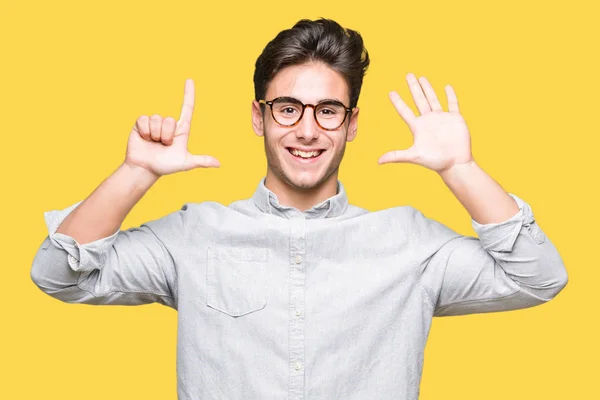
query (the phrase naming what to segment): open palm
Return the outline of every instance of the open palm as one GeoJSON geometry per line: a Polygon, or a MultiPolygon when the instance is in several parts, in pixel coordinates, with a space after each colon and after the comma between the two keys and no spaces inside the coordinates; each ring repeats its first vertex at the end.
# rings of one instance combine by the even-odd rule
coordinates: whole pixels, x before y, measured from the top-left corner
{"type": "Polygon", "coordinates": [[[413,74],[408,74],[407,79],[412,96],[421,115],[418,118],[396,92],[390,92],[390,99],[399,114],[408,125],[413,135],[413,144],[409,149],[390,151],[378,159],[379,164],[407,162],[423,166],[439,173],[459,164],[465,164],[474,160],[471,151],[470,135],[465,121],[459,111],[458,103],[455,92],[449,84],[445,87],[448,103],[448,112],[444,112],[434,90],[426,78],[422,77],[418,80],[413,74]]]}

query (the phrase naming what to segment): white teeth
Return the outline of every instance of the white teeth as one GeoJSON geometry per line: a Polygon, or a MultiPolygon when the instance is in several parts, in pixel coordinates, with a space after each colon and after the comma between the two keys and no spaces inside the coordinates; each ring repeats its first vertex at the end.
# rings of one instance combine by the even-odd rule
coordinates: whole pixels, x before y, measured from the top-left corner
{"type": "Polygon", "coordinates": [[[309,152],[305,152],[300,150],[295,149],[291,149],[290,151],[293,155],[302,157],[303,158],[309,158],[318,156],[322,151],[322,150],[313,151],[309,152]]]}

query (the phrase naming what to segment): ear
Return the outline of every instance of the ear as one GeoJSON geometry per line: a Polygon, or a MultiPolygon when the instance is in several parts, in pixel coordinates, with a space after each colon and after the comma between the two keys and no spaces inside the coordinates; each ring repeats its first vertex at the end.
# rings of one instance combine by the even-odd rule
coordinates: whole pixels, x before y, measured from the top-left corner
{"type": "Polygon", "coordinates": [[[355,107],[353,110],[351,115],[347,133],[347,141],[350,142],[356,137],[357,133],[357,126],[358,122],[359,108],[355,107]]]}
{"type": "Polygon", "coordinates": [[[263,136],[263,131],[264,133],[263,126],[263,115],[261,111],[261,105],[258,101],[254,100],[252,102],[252,125],[255,132],[258,136],[263,136]]]}

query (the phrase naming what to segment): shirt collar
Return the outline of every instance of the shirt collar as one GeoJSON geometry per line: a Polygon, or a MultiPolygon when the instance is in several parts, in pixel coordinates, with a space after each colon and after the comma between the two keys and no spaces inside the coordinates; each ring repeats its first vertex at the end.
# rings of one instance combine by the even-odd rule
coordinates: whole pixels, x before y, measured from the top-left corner
{"type": "Polygon", "coordinates": [[[337,184],[337,194],[314,206],[310,209],[303,212],[293,207],[280,205],[277,196],[265,186],[265,176],[260,181],[252,199],[258,208],[263,212],[288,218],[290,218],[295,215],[303,214],[305,218],[309,219],[326,218],[332,218],[337,217],[343,214],[347,207],[348,203],[346,192],[342,183],[338,179],[337,184]]]}

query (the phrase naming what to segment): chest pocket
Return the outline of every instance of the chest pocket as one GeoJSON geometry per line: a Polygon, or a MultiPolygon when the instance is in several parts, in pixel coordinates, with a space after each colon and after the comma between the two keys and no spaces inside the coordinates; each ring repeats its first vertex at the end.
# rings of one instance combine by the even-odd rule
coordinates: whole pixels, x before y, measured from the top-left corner
{"type": "Polygon", "coordinates": [[[267,248],[251,248],[247,249],[218,247],[211,247],[207,249],[206,278],[207,285],[206,298],[207,306],[234,317],[238,317],[264,308],[267,303],[267,248]]]}

